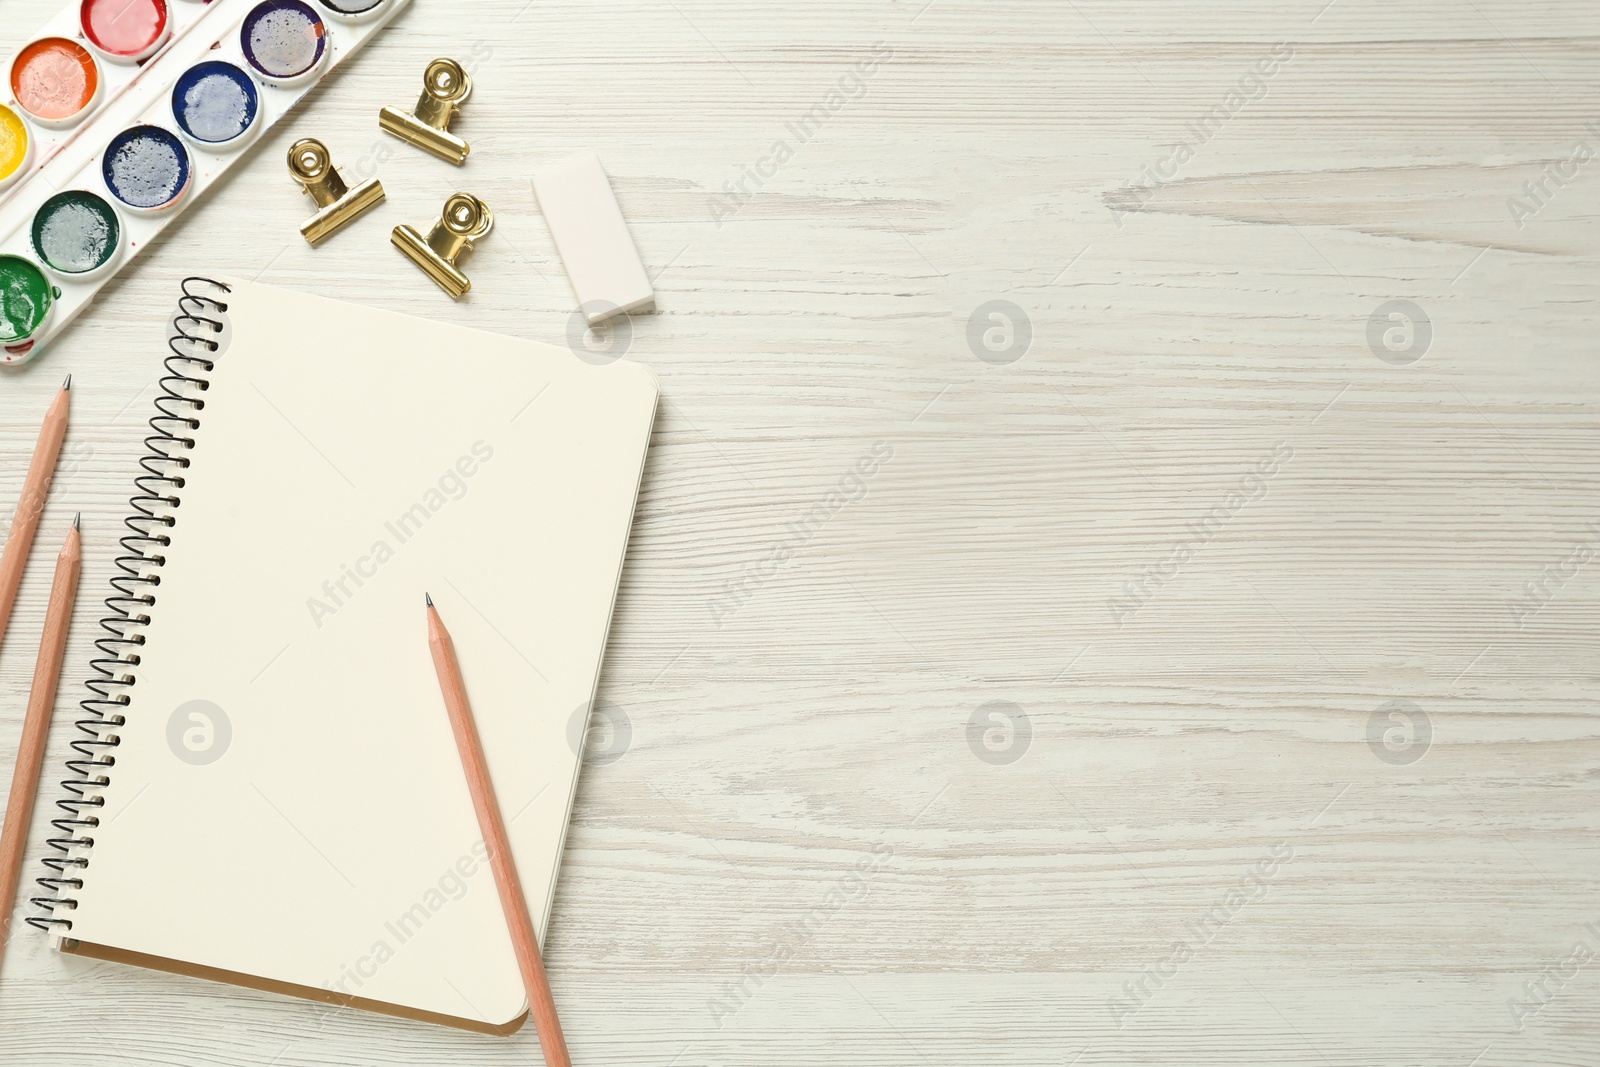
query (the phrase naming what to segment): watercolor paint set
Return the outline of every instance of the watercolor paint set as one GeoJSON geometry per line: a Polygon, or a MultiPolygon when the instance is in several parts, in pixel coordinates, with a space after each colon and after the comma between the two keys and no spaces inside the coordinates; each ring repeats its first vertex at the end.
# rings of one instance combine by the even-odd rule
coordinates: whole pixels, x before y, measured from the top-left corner
{"type": "Polygon", "coordinates": [[[0,363],[17,364],[36,356],[93,299],[99,288],[227,170],[246,147],[277,122],[325,75],[386,25],[410,0],[76,0],[8,59],[0,101],[0,363]]]}

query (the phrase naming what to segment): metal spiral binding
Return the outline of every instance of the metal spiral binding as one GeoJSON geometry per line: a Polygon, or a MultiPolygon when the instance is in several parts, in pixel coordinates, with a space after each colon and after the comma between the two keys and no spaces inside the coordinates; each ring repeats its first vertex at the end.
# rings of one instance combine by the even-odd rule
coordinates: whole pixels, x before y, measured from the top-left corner
{"type": "Polygon", "coordinates": [[[71,931],[73,920],[55,917],[57,907],[75,908],[78,902],[65,891],[81,889],[98,817],[115,758],[109,751],[121,743],[115,731],[126,723],[121,711],[131,700],[127,692],[137,681],[124,668],[138,665],[156,589],[170,538],[164,531],[177,522],[169,512],[178,508],[185,480],[181,472],[192,463],[185,453],[193,447],[205,400],[197,395],[209,387],[208,380],[196,375],[210,373],[216,364],[207,356],[219,350],[215,336],[223,332],[227,302],[191,289],[207,286],[222,296],[232,291],[227,285],[204,277],[185,278],[165,364],[168,373],[159,383],[163,391],[154,402],[159,413],[148,421],[155,434],[144,439],[148,452],[139,462],[145,473],[134,479],[139,492],[129,501],[134,512],[124,522],[131,532],[119,541],[127,553],[114,561],[121,574],[110,580],[115,592],[104,601],[112,614],[100,621],[108,635],[94,643],[102,655],[89,664],[96,674],[84,683],[93,695],[79,702],[88,717],[75,722],[83,736],[70,745],[80,756],[65,763],[71,775],[60,783],[70,795],[56,802],[68,816],[51,821],[61,835],[46,842],[60,854],[42,860],[53,873],[36,881],[54,895],[30,899],[49,916],[27,918],[30,924],[42,930],[71,931]]]}

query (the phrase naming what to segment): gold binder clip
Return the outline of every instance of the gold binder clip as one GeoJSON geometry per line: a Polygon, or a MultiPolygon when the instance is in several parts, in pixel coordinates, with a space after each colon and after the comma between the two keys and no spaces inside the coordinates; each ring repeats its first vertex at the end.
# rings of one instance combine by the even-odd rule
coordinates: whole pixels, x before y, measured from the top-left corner
{"type": "Polygon", "coordinates": [[[392,242],[453,298],[457,299],[470,290],[471,281],[455,267],[455,261],[491,230],[494,216],[488,206],[471,194],[457,193],[447,200],[441,215],[425,238],[409,225],[396,226],[392,234],[392,242]]]}
{"type": "Polygon", "coordinates": [[[379,111],[381,129],[456,165],[463,164],[471,148],[464,140],[448,132],[449,125],[472,90],[471,78],[457,60],[439,57],[429,64],[424,74],[424,89],[412,115],[387,105],[379,111]]]}
{"type": "Polygon", "coordinates": [[[377,178],[368,179],[351,190],[333,166],[327,147],[315,138],[305,138],[293,143],[288,154],[289,168],[292,176],[317,203],[319,210],[299,228],[308,243],[315,246],[385,200],[385,193],[377,178]]]}

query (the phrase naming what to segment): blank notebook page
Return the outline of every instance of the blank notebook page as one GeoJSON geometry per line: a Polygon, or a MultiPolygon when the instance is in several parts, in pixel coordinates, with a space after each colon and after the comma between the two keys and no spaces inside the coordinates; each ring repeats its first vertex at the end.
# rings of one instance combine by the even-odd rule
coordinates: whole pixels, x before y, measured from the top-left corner
{"type": "Polygon", "coordinates": [[[525,1012],[526,1000],[427,645],[423,592],[431,594],[453,634],[530,909],[544,935],[580,760],[573,741],[596,684],[658,395],[651,372],[625,360],[594,367],[562,349],[230,280],[227,347],[217,356],[185,478],[118,749],[76,910],[58,909],[81,942],[504,1028],[525,1012]]]}

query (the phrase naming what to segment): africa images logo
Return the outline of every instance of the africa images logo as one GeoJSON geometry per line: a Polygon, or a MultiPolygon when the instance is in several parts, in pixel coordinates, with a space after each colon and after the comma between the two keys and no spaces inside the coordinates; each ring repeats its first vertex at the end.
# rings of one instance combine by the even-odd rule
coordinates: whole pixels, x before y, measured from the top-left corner
{"type": "Polygon", "coordinates": [[[834,115],[866,96],[868,78],[872,77],[881,64],[895,58],[894,48],[879,40],[872,47],[867,57],[850,66],[822,96],[808,110],[784,125],[794,142],[782,137],[774,139],[768,150],[751,165],[742,167],[738,178],[723,181],[723,194],[708,200],[709,213],[717,228],[721,229],[725,217],[736,214],[757,195],[768,179],[775,177],[786,164],[793,159],[798,148],[814,139],[834,115]]]}
{"type": "Polygon", "coordinates": [[[1140,211],[1159,189],[1180,177],[1182,168],[1196,156],[1198,149],[1210,142],[1230,120],[1248,105],[1264,99],[1269,91],[1268,80],[1295,57],[1295,49],[1288,42],[1278,42],[1268,55],[1256,61],[1224,95],[1220,101],[1203,114],[1185,125],[1185,130],[1193,139],[1179,139],[1170,153],[1149,165],[1106,198],[1119,229],[1124,214],[1140,211]]]}
{"type": "Polygon", "coordinates": [[[317,630],[324,626],[324,619],[335,614],[351,600],[368,581],[376,577],[381,567],[395,556],[398,548],[417,536],[428,522],[451,502],[461,500],[469,490],[469,482],[495,455],[492,447],[480,439],[472,444],[469,455],[462,455],[439,476],[435,485],[428,488],[419,500],[383,525],[388,536],[376,539],[365,554],[357,557],[353,565],[341,564],[339,575],[322,583],[320,596],[307,597],[306,606],[317,630]]]}

